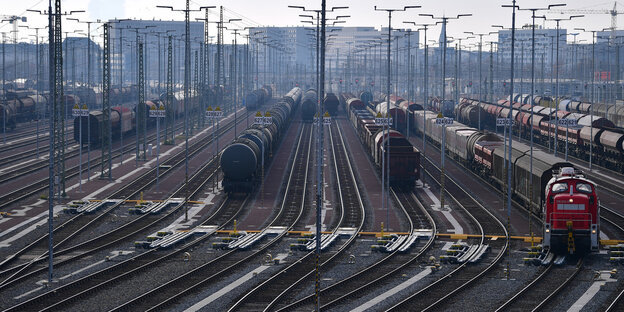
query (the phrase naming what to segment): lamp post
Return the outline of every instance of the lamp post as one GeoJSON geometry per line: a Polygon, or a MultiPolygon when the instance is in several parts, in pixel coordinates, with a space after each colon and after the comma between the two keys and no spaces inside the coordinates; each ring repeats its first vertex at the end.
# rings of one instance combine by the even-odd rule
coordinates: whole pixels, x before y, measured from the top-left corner
{"type": "MultiPolygon", "coordinates": [[[[512,5],[502,5],[502,7],[511,7],[512,9],[511,43],[511,54],[510,87],[509,110],[508,117],[510,126],[508,139],[509,145],[506,152],[508,153],[507,162],[507,226],[507,230],[510,231],[510,223],[512,194],[511,193],[512,168],[511,164],[512,160],[512,133],[511,122],[513,110],[514,70],[514,55],[515,51],[514,47],[515,41],[515,30],[516,0],[512,0],[512,5]]],[[[509,279],[510,271],[510,267],[509,260],[506,261],[506,275],[509,279]]],[[[508,248],[508,256],[511,254],[508,248]]]]}
{"type": "Polygon", "coordinates": [[[446,69],[446,51],[447,47],[446,32],[446,26],[449,20],[472,16],[472,14],[459,14],[454,17],[448,17],[444,16],[440,17],[437,17],[432,14],[419,14],[419,16],[426,16],[439,20],[436,24],[441,22],[443,29],[443,33],[442,42],[440,42],[440,46],[442,50],[442,73],[441,77],[442,87],[442,103],[445,99],[445,91],[446,87],[445,83],[446,69]]]}
{"type": "MultiPolygon", "coordinates": [[[[87,86],[91,88],[91,68],[92,64],[91,55],[91,27],[90,27],[92,23],[102,23],[99,19],[96,21],[86,21],[75,18],[67,18],[68,20],[72,20],[81,23],[87,23],[87,37],[88,41],[87,52],[87,86]]],[[[88,144],[87,157],[87,180],[90,181],[90,155],[91,143],[89,140],[88,144]]],[[[90,133],[91,129],[90,124],[90,118],[87,118],[87,125],[88,137],[91,138],[90,133]]],[[[88,106],[91,106],[93,100],[88,97],[92,94],[87,92],[88,96],[86,100],[88,106]]],[[[123,149],[121,149],[121,160],[123,164],[123,149]]]]}
{"type": "MultiPolygon", "coordinates": [[[[427,110],[428,92],[428,56],[427,33],[428,27],[436,24],[417,24],[411,21],[405,21],[404,23],[408,24],[412,24],[416,26],[423,26],[417,30],[424,30],[424,58],[423,79],[424,83],[423,104],[423,110],[427,110]]],[[[423,131],[422,135],[423,147],[423,156],[426,161],[426,116],[423,112],[423,131]]],[[[422,162],[422,163],[423,170],[426,162],[422,162]]]]}
{"type": "MultiPolygon", "coordinates": [[[[560,21],[569,20],[576,18],[582,17],[585,15],[572,15],[567,18],[563,18],[545,19],[548,21],[556,21],[556,64],[555,68],[556,84],[556,98],[555,103],[557,103],[556,109],[558,109],[560,101],[559,96],[559,44],[560,40],[559,37],[560,21]]],[[[559,122],[558,115],[556,112],[555,117],[555,130],[554,155],[557,156],[558,148],[558,138],[559,122]]],[[[566,139],[565,160],[567,161],[568,151],[568,140],[566,139]]],[[[568,123],[566,123],[566,137],[567,138],[569,127],[568,123]]]]}
{"type": "MultiPolygon", "coordinates": [[[[391,90],[390,86],[391,76],[391,66],[390,62],[391,50],[391,38],[392,26],[391,22],[392,18],[392,13],[398,11],[405,11],[408,9],[414,9],[422,7],[420,6],[405,6],[400,9],[381,9],[374,6],[374,11],[384,11],[388,13],[388,30],[387,39],[388,43],[387,50],[387,66],[386,97],[386,112],[390,112],[390,98],[391,90]]],[[[388,122],[387,130],[387,134],[381,137],[386,138],[387,143],[385,149],[387,157],[382,154],[382,209],[384,208],[384,186],[385,188],[384,180],[388,180],[387,187],[388,193],[386,197],[386,226],[390,228],[389,219],[389,162],[390,126],[388,122]],[[388,179],[386,179],[386,175],[388,175],[388,179]]],[[[386,126],[384,125],[383,131],[385,132],[386,126]]],[[[388,115],[383,117],[388,118],[388,115]]],[[[396,115],[394,119],[396,120],[396,115]]]]}
{"type": "MultiPolygon", "coordinates": [[[[484,34],[486,36],[497,32],[481,33],[476,33],[469,31],[471,32],[465,32],[465,33],[473,35],[479,36],[479,42],[478,46],[479,52],[478,51],[479,65],[478,63],[479,71],[479,84],[478,82],[479,87],[478,91],[479,101],[479,105],[481,105],[482,99],[482,50],[483,38],[484,34]]],[[[478,113],[478,129],[481,130],[481,113],[480,115],[481,110],[479,108],[478,113]]]]}
{"type": "MultiPolygon", "coordinates": [[[[2,32],[2,51],[3,55],[2,60],[2,84],[3,96],[3,100],[6,101],[6,77],[5,56],[6,52],[5,47],[6,36],[6,32],[2,32]]],[[[6,145],[6,123],[7,121],[6,116],[7,112],[6,109],[3,113],[3,144],[6,145]]]]}
{"type": "MultiPolygon", "coordinates": [[[[35,104],[36,116],[36,158],[39,159],[39,122],[41,118],[39,103],[40,93],[40,81],[39,48],[39,37],[38,33],[40,29],[45,29],[42,27],[26,27],[35,30],[36,34],[35,33],[36,47],[35,57],[36,69],[36,84],[35,88],[36,92],[36,100],[35,104]]],[[[3,84],[4,86],[4,79],[3,84]]],[[[3,70],[4,73],[4,67],[3,70]]]]}
{"type": "MultiPolygon", "coordinates": [[[[48,229],[49,233],[48,250],[48,282],[52,283],[53,275],[53,213],[54,191],[55,177],[60,179],[59,183],[64,183],[64,152],[62,147],[58,154],[55,148],[55,134],[58,134],[59,144],[65,144],[62,136],[63,120],[63,116],[58,114],[60,102],[60,95],[62,92],[62,81],[56,81],[57,77],[62,77],[62,69],[59,65],[55,56],[60,49],[56,47],[56,42],[61,42],[62,21],[61,16],[85,11],[71,11],[68,13],[61,13],[61,0],[55,0],[55,13],[52,12],[52,0],[48,0],[48,11],[28,10],[26,11],[47,15],[48,19],[49,64],[50,68],[49,73],[50,94],[54,97],[52,110],[49,116],[49,150],[48,211],[48,229]],[[60,162],[55,173],[55,160],[60,162]],[[55,127],[60,120],[61,126],[55,127]],[[61,90],[57,90],[60,85],[61,90]],[[52,26],[57,24],[57,27],[52,26]]],[[[62,54],[58,52],[60,58],[62,59],[62,54]]]]}
{"type": "MultiPolygon", "coordinates": [[[[317,143],[318,151],[317,155],[318,159],[317,174],[316,214],[316,265],[315,269],[316,273],[315,284],[315,302],[316,310],[320,312],[320,267],[319,267],[321,247],[321,217],[323,186],[322,182],[323,152],[323,125],[319,122],[318,131],[318,139],[317,143]]],[[[319,119],[322,119],[323,104],[319,99],[324,95],[325,63],[325,35],[326,11],[332,12],[339,9],[346,9],[349,7],[333,7],[329,10],[326,10],[326,0],[322,0],[320,10],[306,10],[306,8],[301,6],[289,6],[289,8],[296,8],[305,11],[320,11],[320,40],[318,45],[320,50],[320,59],[318,71],[319,75],[318,105],[319,119]]]]}
{"type": "Polygon", "coordinates": [[[185,139],[185,188],[187,192],[187,195],[185,199],[185,221],[188,221],[188,196],[189,192],[188,185],[188,139],[189,135],[188,130],[188,114],[189,106],[188,108],[189,97],[190,77],[191,73],[190,66],[191,62],[190,57],[190,23],[189,25],[190,18],[189,16],[191,11],[201,11],[201,9],[191,10],[189,7],[189,0],[186,0],[186,9],[175,9],[171,6],[162,6],[158,5],[157,8],[169,8],[171,11],[184,12],[185,16],[185,50],[184,81],[184,93],[185,123],[184,127],[185,139]]]}
{"type": "MultiPolygon", "coordinates": [[[[534,117],[534,111],[533,106],[534,104],[535,81],[535,20],[537,11],[545,10],[549,10],[553,7],[558,7],[565,6],[565,4],[551,4],[544,8],[525,8],[527,9],[517,8],[521,11],[524,10],[531,11],[532,15],[532,26],[531,28],[532,32],[531,41],[532,45],[531,52],[531,86],[529,104],[531,104],[530,121],[529,125],[530,125],[530,165],[529,186],[529,198],[533,201],[533,153],[534,137],[533,133],[534,123],[533,125],[534,117]]],[[[533,235],[531,218],[529,215],[529,231],[532,239],[533,235]]],[[[529,213],[534,209],[529,203],[529,213]]],[[[544,18],[542,15],[538,18],[544,18]]],[[[533,238],[530,242],[533,244],[533,238]]]]}
{"type": "MultiPolygon", "coordinates": [[[[592,61],[591,84],[591,102],[595,104],[596,103],[595,90],[595,50],[596,36],[597,30],[587,30],[583,28],[576,28],[574,29],[586,32],[592,32],[592,61]]],[[[593,119],[594,115],[593,106],[595,105],[591,105],[590,108],[591,109],[590,114],[590,146],[589,163],[589,167],[590,173],[592,170],[592,159],[594,138],[593,133],[593,119]]]]}
{"type": "MultiPolygon", "coordinates": [[[[238,78],[237,65],[236,67],[237,61],[237,40],[238,32],[244,29],[230,29],[226,27],[226,29],[230,30],[234,32],[234,37],[233,58],[234,60],[233,65],[233,69],[234,77],[230,79],[233,87],[234,105],[234,115],[235,119],[234,124],[234,128],[235,138],[237,135],[237,111],[238,107],[237,105],[239,100],[238,93],[238,81],[237,76],[238,78]]],[[[241,21],[241,19],[229,19],[228,23],[235,21],[241,21]]]]}

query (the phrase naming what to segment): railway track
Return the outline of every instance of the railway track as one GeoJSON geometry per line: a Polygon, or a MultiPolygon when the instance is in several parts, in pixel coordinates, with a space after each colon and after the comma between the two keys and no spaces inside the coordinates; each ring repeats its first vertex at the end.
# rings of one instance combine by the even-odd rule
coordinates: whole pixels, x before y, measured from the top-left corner
{"type": "MultiPolygon", "coordinates": [[[[300,285],[308,284],[315,281],[315,264],[317,260],[321,269],[325,269],[328,266],[350,247],[357,235],[353,235],[336,250],[323,253],[317,258],[316,251],[308,252],[299,260],[284,268],[245,294],[230,307],[229,311],[262,310],[266,311],[275,309],[278,303],[290,295],[299,292],[295,289],[300,285]]],[[[342,134],[336,124],[332,123],[329,128],[329,135],[333,164],[333,172],[336,176],[338,205],[334,210],[340,212],[337,224],[331,231],[334,236],[341,227],[354,228],[357,234],[364,225],[365,213],[362,198],[357,186],[357,182],[347,152],[342,134]]]]}
{"type": "Polygon", "coordinates": [[[204,264],[133,299],[117,307],[112,311],[126,311],[130,310],[145,311],[163,310],[186,296],[253,261],[262,259],[267,249],[279,242],[300,220],[307,200],[308,176],[312,142],[312,136],[311,125],[305,124],[300,133],[293,162],[287,184],[284,199],[277,215],[270,223],[268,227],[275,226],[283,226],[287,229],[255,250],[251,251],[240,251],[236,249],[231,250],[204,264]]]}
{"type": "MultiPolygon", "coordinates": [[[[490,212],[484,207],[471,195],[464,190],[451,179],[446,185],[447,194],[455,204],[464,210],[478,227],[481,236],[478,240],[480,244],[486,244],[486,235],[493,235],[501,238],[487,242],[491,250],[479,263],[473,264],[463,263],[446,275],[417,292],[404,299],[389,309],[393,311],[416,310],[426,311],[435,309],[457,294],[475,283],[488,272],[495,268],[502,260],[509,247],[509,235],[505,226],[490,212]]],[[[429,161],[428,168],[437,169],[436,176],[428,170],[424,170],[433,180],[437,181],[440,170],[437,166],[429,161]]]]}
{"type": "MultiPolygon", "coordinates": [[[[37,129],[17,133],[7,134],[6,141],[7,142],[5,151],[9,151],[18,148],[37,143],[36,142],[37,129]],[[26,140],[25,138],[30,136],[34,136],[34,138],[26,140]]],[[[44,128],[43,123],[40,123],[39,136],[39,140],[42,142],[47,142],[48,138],[48,134],[47,129],[48,122],[46,119],[44,128]]],[[[74,125],[70,125],[72,130],[74,125]]],[[[0,132],[0,141],[2,136],[0,132]]]]}
{"type": "Polygon", "coordinates": [[[618,230],[620,233],[624,234],[624,215],[616,211],[601,205],[600,208],[600,215],[602,220],[606,221],[606,223],[618,230]]]}
{"type": "Polygon", "coordinates": [[[609,312],[622,311],[624,308],[624,288],[622,288],[616,295],[613,299],[613,301],[605,308],[605,312],[609,312]]]}
{"type": "MultiPolygon", "coordinates": [[[[47,191],[49,179],[47,177],[32,183],[0,197],[0,209],[4,209],[16,203],[37,193],[47,191]]],[[[27,166],[19,168],[10,172],[5,172],[0,180],[0,183],[4,183],[9,182],[17,176],[29,174],[42,169],[48,166],[47,160],[42,160],[35,164],[31,164],[27,166]]],[[[122,148],[124,155],[135,151],[136,147],[133,143],[129,143],[125,146],[113,151],[113,160],[121,156],[122,148]]],[[[65,179],[68,180],[79,175],[80,165],[76,165],[70,168],[66,168],[65,179]]],[[[101,157],[96,157],[91,160],[91,170],[99,170],[101,163],[101,157]]],[[[76,149],[66,155],[66,159],[73,157],[78,156],[80,150],[76,149]]],[[[149,143],[156,139],[156,135],[152,134],[147,139],[149,143]]],[[[87,170],[86,164],[83,164],[83,171],[87,170]]],[[[183,125],[178,125],[179,130],[183,125]]]]}
{"type": "MultiPolygon", "coordinates": [[[[47,144],[45,147],[41,147],[45,159],[36,160],[36,163],[29,163],[24,166],[20,166],[7,170],[2,170],[3,174],[0,180],[0,184],[3,183],[9,182],[17,177],[37,172],[39,170],[47,168],[49,164],[48,161],[47,144]]],[[[79,144],[69,143],[73,141],[73,139],[66,141],[66,150],[65,157],[66,161],[72,158],[79,156],[80,152],[79,144]]],[[[24,152],[8,156],[6,162],[14,162],[23,159],[35,157],[35,150],[24,151],[24,152]]],[[[135,152],[136,146],[132,140],[135,140],[134,133],[127,137],[127,143],[122,153],[127,154],[135,152]]],[[[155,142],[156,138],[156,133],[152,133],[146,138],[148,143],[155,142]]],[[[92,160],[96,163],[90,167],[97,169],[101,161],[101,157],[97,157],[92,160]]],[[[184,128],[184,125],[183,121],[177,124],[174,131],[178,131],[184,128]]],[[[87,166],[84,161],[86,151],[83,146],[83,166],[87,166]]],[[[114,154],[119,152],[122,148],[118,148],[113,151],[114,154]]],[[[78,164],[77,168],[71,168],[69,169],[79,170],[80,166],[78,164]]],[[[3,163],[3,160],[0,160],[0,167],[3,163]]],[[[117,158],[117,156],[113,156],[113,158],[117,158]]],[[[155,129],[149,129],[152,130],[155,132],[155,129]]]]}
{"type": "Polygon", "coordinates": [[[573,266],[569,266],[557,267],[551,262],[536,279],[532,281],[511,298],[505,302],[496,310],[497,312],[508,311],[539,311],[554,299],[560,291],[567,287],[574,278],[581,270],[583,266],[583,258],[579,258],[577,264],[573,266]]]}
{"type": "MultiPolygon", "coordinates": [[[[7,311],[40,310],[56,310],[69,305],[87,296],[92,295],[97,291],[128,279],[189,250],[206,241],[211,235],[204,235],[178,248],[164,252],[158,249],[152,249],[115,265],[111,266],[35,297],[9,308],[7,311]]],[[[219,230],[232,222],[248,201],[248,197],[227,197],[215,212],[204,221],[201,225],[210,225],[217,224],[219,230]]],[[[213,167],[206,165],[194,176],[189,181],[189,188],[194,189],[189,193],[189,198],[194,199],[199,193],[215,177],[216,171],[213,167]]],[[[186,193],[186,187],[180,187],[176,193],[186,193]]]]}
{"type": "MultiPolygon", "coordinates": [[[[36,158],[36,148],[20,152],[10,154],[4,157],[0,158],[0,168],[12,163],[22,160],[32,158],[36,158]]],[[[49,150],[49,144],[40,144],[39,149],[39,154],[45,156],[49,150]]],[[[27,144],[15,147],[11,146],[6,146],[7,150],[4,150],[3,153],[7,153],[8,151],[27,146],[32,144],[32,141],[27,144]]],[[[71,148],[75,148],[78,144],[73,144],[69,142],[66,142],[66,150],[71,148]]],[[[41,138],[39,140],[43,143],[49,141],[41,138]]]]}
{"type": "MultiPolygon", "coordinates": [[[[21,276],[19,280],[31,274],[23,274],[28,270],[34,273],[45,269],[45,260],[47,260],[47,236],[46,234],[2,262],[0,268],[5,268],[0,274],[1,281],[0,289],[4,288],[18,280],[14,278],[21,276]],[[10,264],[16,262],[21,263],[10,268],[6,268],[10,264]]],[[[71,260],[79,258],[120,241],[127,237],[152,226],[168,216],[174,213],[175,209],[164,216],[153,214],[145,214],[108,233],[79,244],[55,252],[55,256],[70,253],[76,254],[71,260]]],[[[100,214],[81,214],[77,215],[55,229],[54,233],[57,243],[54,248],[58,249],[87,228],[94,228],[103,223],[108,222],[114,217],[110,212],[121,208],[121,202],[108,208],[100,214]]],[[[125,186],[113,194],[110,198],[122,198],[129,199],[135,197],[144,189],[154,183],[156,176],[156,168],[153,168],[125,186]]],[[[159,173],[161,177],[166,175],[184,163],[185,151],[181,151],[163,163],[166,169],[159,173]]],[[[208,137],[203,141],[199,141],[189,146],[189,157],[193,156],[212,143],[212,139],[208,137]]],[[[203,167],[209,166],[216,173],[218,158],[215,158],[203,167]]],[[[233,127],[233,121],[220,130],[219,136],[233,127]]],[[[183,192],[179,190],[173,193],[172,197],[185,197],[183,192]]],[[[190,178],[202,176],[198,173],[190,178]]]]}
{"type": "MultiPolygon", "coordinates": [[[[324,302],[321,306],[321,310],[327,310],[346,302],[351,302],[376,289],[381,285],[399,274],[404,270],[418,263],[422,257],[433,245],[437,228],[433,219],[412,192],[397,192],[392,189],[392,196],[407,218],[410,225],[410,232],[416,228],[423,229],[432,229],[432,235],[416,253],[402,253],[396,250],[372,265],[347,278],[321,289],[320,295],[324,302]]],[[[314,294],[287,304],[282,304],[277,311],[308,310],[314,310],[314,294]]]]}

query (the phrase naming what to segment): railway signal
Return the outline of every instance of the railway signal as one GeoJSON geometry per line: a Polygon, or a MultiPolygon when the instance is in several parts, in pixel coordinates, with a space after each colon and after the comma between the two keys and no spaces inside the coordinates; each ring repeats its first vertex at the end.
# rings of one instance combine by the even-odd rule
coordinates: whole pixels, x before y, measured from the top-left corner
{"type": "Polygon", "coordinates": [[[161,103],[159,107],[153,106],[150,108],[149,115],[150,118],[156,118],[157,134],[157,139],[156,143],[157,145],[156,160],[157,158],[156,169],[157,175],[156,180],[157,178],[156,184],[157,192],[159,188],[159,165],[160,143],[160,137],[159,122],[160,118],[162,118],[166,117],[166,113],[164,105],[161,103]]]}
{"type": "Polygon", "coordinates": [[[505,127],[512,126],[514,125],[514,121],[512,119],[508,118],[497,118],[496,121],[496,126],[499,127],[503,126],[505,127]]]}
{"type": "Polygon", "coordinates": [[[393,120],[392,117],[387,117],[390,115],[386,115],[386,117],[382,117],[384,116],[380,113],[377,113],[376,117],[375,118],[375,124],[378,125],[384,126],[388,126],[392,125],[393,120]]]}
{"type": "Polygon", "coordinates": [[[323,124],[326,125],[330,125],[331,123],[331,118],[329,113],[327,112],[326,111],[323,117],[323,124]]]}
{"type": "Polygon", "coordinates": [[[438,125],[442,125],[444,126],[453,124],[454,120],[453,118],[443,117],[443,116],[440,112],[438,115],[438,118],[436,118],[435,123],[438,125]]]}
{"type": "Polygon", "coordinates": [[[558,125],[561,126],[572,127],[576,127],[577,125],[577,120],[575,119],[561,119],[558,121],[558,125]]]}
{"type": "Polygon", "coordinates": [[[318,112],[314,117],[314,124],[320,124],[322,121],[323,125],[330,125],[331,123],[331,117],[329,113],[327,112],[326,111],[322,118],[319,117],[318,112]]]}

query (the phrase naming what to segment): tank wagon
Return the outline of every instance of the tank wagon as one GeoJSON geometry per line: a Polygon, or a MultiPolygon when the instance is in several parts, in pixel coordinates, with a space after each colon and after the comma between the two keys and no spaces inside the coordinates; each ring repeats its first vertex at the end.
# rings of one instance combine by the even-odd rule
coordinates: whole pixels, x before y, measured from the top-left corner
{"type": "Polygon", "coordinates": [[[272,106],[269,112],[273,120],[272,124],[264,126],[255,125],[242,132],[232,143],[225,147],[220,157],[220,165],[224,175],[222,184],[226,193],[251,193],[259,183],[260,173],[262,161],[262,152],[264,146],[264,153],[265,165],[270,159],[269,151],[273,150],[287,128],[295,112],[302,100],[302,91],[298,88],[292,88],[279,102],[272,106]]]}
{"type": "Polygon", "coordinates": [[[336,116],[340,103],[338,97],[333,93],[326,93],[325,97],[323,102],[325,111],[329,113],[331,117],[332,116],[336,116]]]}
{"type": "Polygon", "coordinates": [[[301,112],[303,121],[313,121],[314,116],[317,111],[317,93],[315,89],[310,89],[305,92],[301,104],[302,107],[301,112]]]}
{"type": "MultiPolygon", "coordinates": [[[[567,138],[570,155],[588,159],[591,148],[593,161],[604,167],[615,171],[624,172],[624,163],[620,160],[624,159],[624,130],[620,129],[609,119],[594,114],[593,118],[585,112],[572,112],[539,105],[524,104],[519,102],[513,104],[514,110],[512,115],[515,123],[513,129],[514,133],[526,139],[530,139],[531,129],[536,142],[545,145],[555,140],[559,141],[558,147],[561,152],[565,152],[565,143],[567,138]],[[555,117],[559,119],[573,119],[577,122],[577,127],[556,126],[555,117]],[[531,120],[531,110],[534,114],[531,120]]],[[[463,98],[457,107],[456,112],[459,120],[472,126],[478,127],[479,121],[475,111],[481,110],[481,119],[482,127],[494,129],[496,118],[507,118],[509,111],[509,102],[505,99],[496,103],[480,102],[473,99],[463,98]]],[[[582,103],[577,104],[568,100],[564,100],[559,103],[561,108],[577,110],[582,103]]]]}
{"type": "Polygon", "coordinates": [[[272,88],[265,86],[261,88],[253,91],[248,94],[245,99],[245,105],[248,110],[254,110],[260,106],[264,104],[272,98],[272,88]]]}

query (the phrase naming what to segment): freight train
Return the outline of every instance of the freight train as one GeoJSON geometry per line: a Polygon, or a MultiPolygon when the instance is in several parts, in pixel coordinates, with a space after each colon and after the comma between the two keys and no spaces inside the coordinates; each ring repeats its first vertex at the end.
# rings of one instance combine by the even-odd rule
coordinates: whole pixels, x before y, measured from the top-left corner
{"type": "Polygon", "coordinates": [[[383,159],[387,159],[389,151],[389,181],[391,185],[403,188],[409,188],[414,186],[415,182],[420,176],[420,152],[400,132],[395,130],[383,131],[383,127],[375,124],[375,116],[372,109],[362,102],[361,98],[355,97],[344,99],[344,108],[362,143],[366,148],[368,153],[381,173],[383,159]]]}
{"type": "MultiPolygon", "coordinates": [[[[41,93],[38,97],[35,90],[20,90],[18,91],[7,91],[7,101],[0,104],[0,127],[6,121],[6,126],[7,130],[15,130],[17,123],[30,121],[49,114],[47,110],[51,107],[52,99],[49,93],[41,93]],[[39,108],[39,113],[37,110],[37,105],[39,108]]],[[[81,105],[86,104],[91,109],[96,109],[101,107],[102,103],[102,93],[96,89],[84,87],[79,87],[72,91],[65,91],[63,103],[64,102],[66,115],[69,115],[74,105],[81,105]]],[[[132,87],[116,88],[111,90],[110,103],[114,105],[129,101],[136,98],[136,88],[132,87]]]]}
{"type": "MultiPolygon", "coordinates": [[[[547,145],[557,139],[559,143],[558,147],[560,151],[565,152],[566,135],[568,140],[568,150],[570,154],[587,160],[591,149],[593,162],[612,170],[624,173],[624,131],[616,127],[613,122],[603,117],[597,116],[592,117],[584,113],[573,113],[539,105],[525,104],[518,102],[513,104],[514,110],[512,116],[515,123],[513,129],[514,133],[529,140],[533,128],[534,139],[538,144],[547,145]],[[555,116],[559,119],[574,119],[578,126],[574,127],[559,126],[555,125],[555,116]],[[533,120],[531,120],[531,109],[533,113],[533,120]]],[[[458,120],[473,126],[479,126],[479,111],[482,125],[493,130],[496,118],[507,118],[509,111],[509,101],[502,100],[495,104],[471,99],[463,98],[456,108],[456,115],[458,120]]],[[[572,102],[563,101],[559,104],[563,107],[573,107],[572,102]]]]}
{"type": "MultiPolygon", "coordinates": [[[[91,110],[88,117],[78,117],[74,119],[74,140],[80,143],[80,134],[82,133],[82,144],[88,144],[97,145],[101,144],[101,129],[103,129],[103,120],[104,116],[103,112],[100,108],[99,110],[91,110]],[[80,119],[82,119],[82,125],[80,123],[80,119]],[[80,130],[82,126],[82,132],[80,130]]],[[[111,108],[110,118],[112,138],[118,137],[122,134],[130,133],[136,130],[136,107],[133,108],[124,106],[116,106],[111,108]]],[[[166,112],[168,117],[179,116],[183,116],[185,111],[185,104],[184,95],[182,91],[173,93],[173,100],[166,112]]],[[[151,128],[156,126],[156,122],[155,118],[150,118],[149,113],[150,109],[159,107],[164,102],[160,99],[151,99],[144,102],[146,128],[151,128]]],[[[198,96],[194,96],[189,99],[189,107],[190,112],[189,116],[200,113],[198,96]]]]}
{"type": "Polygon", "coordinates": [[[302,90],[296,86],[268,111],[272,118],[272,124],[264,126],[255,125],[240,133],[237,139],[223,149],[220,159],[220,165],[224,175],[222,183],[225,193],[251,193],[259,183],[261,170],[262,148],[264,146],[265,156],[265,163],[270,160],[271,155],[269,151],[273,150],[288,127],[292,117],[302,101],[302,90]]]}
{"type": "MultiPolygon", "coordinates": [[[[520,142],[514,142],[512,149],[512,194],[514,198],[528,206],[531,212],[541,217],[545,221],[543,246],[558,253],[565,253],[570,246],[579,253],[598,250],[599,220],[599,213],[594,183],[582,177],[572,164],[536,148],[533,151],[533,171],[530,170],[530,147],[520,142]],[[561,183],[569,186],[565,192],[560,191],[561,183]],[[572,239],[567,239],[570,234],[572,239]]],[[[458,122],[445,128],[435,123],[437,113],[421,110],[412,112],[412,125],[417,132],[426,133],[428,140],[439,146],[444,143],[449,155],[475,172],[500,190],[506,190],[506,157],[505,148],[500,137],[493,133],[483,132],[458,122]],[[446,142],[442,142],[442,131],[446,131],[446,142]]]]}
{"type": "Polygon", "coordinates": [[[245,105],[248,110],[254,110],[269,101],[272,97],[272,88],[269,86],[264,86],[261,88],[253,91],[247,94],[245,101],[245,105]]]}
{"type": "Polygon", "coordinates": [[[603,117],[613,122],[615,126],[620,128],[624,128],[624,106],[611,104],[582,102],[573,100],[562,100],[559,104],[559,109],[567,111],[574,113],[589,114],[593,112],[593,114],[598,116],[603,117]]]}

